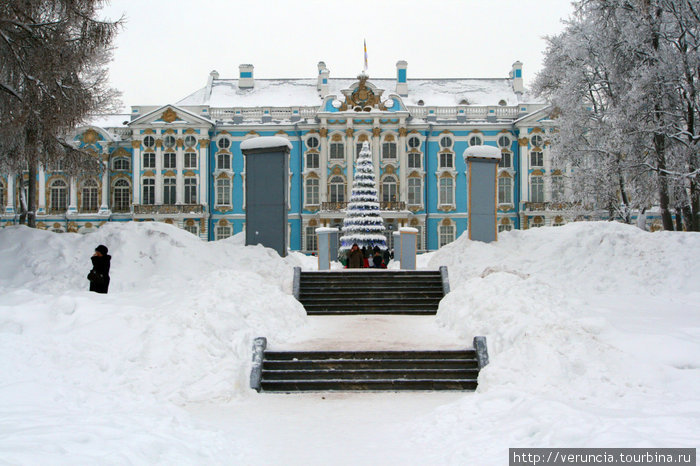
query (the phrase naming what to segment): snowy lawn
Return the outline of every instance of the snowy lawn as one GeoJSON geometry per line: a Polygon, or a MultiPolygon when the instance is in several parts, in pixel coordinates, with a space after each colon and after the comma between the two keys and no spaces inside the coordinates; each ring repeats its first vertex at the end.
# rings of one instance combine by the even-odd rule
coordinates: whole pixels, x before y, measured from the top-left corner
{"type": "Polygon", "coordinates": [[[696,447],[700,441],[700,234],[646,233],[633,227],[608,223],[582,223],[503,234],[497,244],[473,243],[463,237],[439,251],[418,258],[424,268],[448,265],[452,292],[442,301],[437,318],[404,316],[308,317],[291,295],[292,267],[315,268],[316,260],[295,253],[284,259],[263,247],[243,247],[240,237],[205,244],[186,232],[162,223],[107,224],[91,235],[58,234],[15,227],[0,229],[0,462],[24,464],[506,464],[508,447],[544,446],[696,447]],[[248,389],[251,338],[266,335],[272,349],[303,348],[330,349],[458,348],[470,346],[474,334],[487,336],[491,363],[481,372],[477,393],[321,393],[294,395],[258,394],[248,389]],[[106,244],[113,256],[109,295],[87,293],[90,255],[97,244],[106,244]]]}

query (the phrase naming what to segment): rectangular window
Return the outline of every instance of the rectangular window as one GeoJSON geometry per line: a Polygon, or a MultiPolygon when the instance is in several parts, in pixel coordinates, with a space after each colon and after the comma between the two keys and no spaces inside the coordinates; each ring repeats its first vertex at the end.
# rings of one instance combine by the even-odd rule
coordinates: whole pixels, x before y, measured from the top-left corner
{"type": "Polygon", "coordinates": [[[306,154],[306,168],[311,169],[315,169],[319,168],[319,153],[310,152],[306,154]]]}
{"type": "Polygon", "coordinates": [[[544,184],[542,176],[533,176],[531,179],[531,202],[536,203],[544,203],[544,184]]]}
{"type": "Polygon", "coordinates": [[[439,228],[439,248],[454,241],[455,229],[454,225],[441,225],[439,228]]]}
{"type": "Polygon", "coordinates": [[[416,246],[418,251],[423,250],[423,227],[421,226],[414,226],[418,231],[416,235],[416,246]]]}
{"type": "Polygon", "coordinates": [[[453,194],[453,182],[452,178],[441,178],[439,186],[439,205],[452,205],[454,201],[453,194]]]}
{"type": "Polygon", "coordinates": [[[187,177],[184,181],[184,195],[185,199],[184,200],[185,204],[197,204],[197,179],[193,177],[187,177]]]}
{"type": "Polygon", "coordinates": [[[552,183],[552,202],[564,202],[564,180],[562,175],[553,175],[551,179],[552,183]]]}
{"type": "Polygon", "coordinates": [[[176,169],[176,154],[171,152],[167,152],[163,154],[163,168],[168,169],[176,169]]]}
{"type": "Polygon", "coordinates": [[[127,212],[130,210],[131,198],[130,188],[127,182],[124,179],[116,181],[114,189],[114,202],[112,208],[113,212],[127,212]]]}
{"type": "Polygon", "coordinates": [[[411,168],[420,169],[422,165],[421,161],[422,157],[421,153],[414,152],[410,152],[409,154],[408,152],[408,167],[411,168]]]}
{"type": "Polygon", "coordinates": [[[151,152],[147,152],[143,154],[143,169],[155,169],[156,166],[155,161],[155,153],[151,152]]]}
{"type": "Polygon", "coordinates": [[[187,225],[184,226],[184,230],[189,232],[195,235],[196,237],[198,234],[198,228],[196,224],[195,222],[195,224],[187,225]]]}
{"type": "Polygon", "coordinates": [[[507,177],[502,177],[498,179],[498,202],[501,204],[512,204],[512,180],[507,177]]]}
{"type": "Polygon", "coordinates": [[[382,144],[382,159],[396,159],[397,155],[397,147],[396,143],[392,142],[386,142],[382,144]]]}
{"type": "Polygon", "coordinates": [[[226,239],[232,235],[232,230],[231,226],[227,225],[223,225],[223,226],[220,225],[216,227],[216,240],[226,239]]]}
{"type": "Polygon", "coordinates": [[[364,143],[360,142],[356,144],[356,157],[354,158],[358,158],[363,146],[363,144],[364,143]]]}
{"type": "Polygon", "coordinates": [[[344,148],[344,144],[341,142],[330,142],[330,148],[329,159],[345,159],[344,148]]]}
{"type": "Polygon", "coordinates": [[[306,205],[319,205],[319,180],[315,178],[310,178],[306,180],[306,205]]]}
{"type": "Polygon", "coordinates": [[[317,243],[317,236],[315,232],[316,227],[306,227],[306,251],[317,251],[318,248],[317,243]]]}
{"type": "Polygon", "coordinates": [[[511,161],[512,154],[509,152],[502,152],[501,156],[501,160],[499,162],[499,167],[502,168],[511,168],[512,160],[511,161]]]}
{"type": "Polygon", "coordinates": [[[155,202],[155,180],[152,178],[146,178],[142,180],[142,204],[147,205],[153,205],[155,202]]]}
{"type": "Polygon", "coordinates": [[[229,179],[226,178],[222,179],[218,179],[216,185],[216,205],[231,205],[231,183],[229,179]]]}
{"type": "Polygon", "coordinates": [[[440,163],[439,167],[442,168],[453,168],[453,154],[451,153],[445,153],[445,152],[439,154],[440,158],[440,163]]]}
{"type": "Polygon", "coordinates": [[[195,152],[185,152],[184,168],[189,169],[196,169],[197,167],[197,153],[195,152]]]}
{"type": "Polygon", "coordinates": [[[84,187],[82,190],[82,212],[96,212],[98,209],[98,187],[84,187]]]}
{"type": "Polygon", "coordinates": [[[408,205],[422,205],[422,182],[420,178],[408,178],[408,205]]]}
{"type": "Polygon", "coordinates": [[[217,169],[222,170],[230,170],[231,168],[231,157],[229,153],[221,153],[217,154],[217,169]]]}
{"type": "Polygon", "coordinates": [[[172,205],[176,203],[176,179],[171,177],[163,179],[163,204],[168,205],[172,205]]]}
{"type": "Polygon", "coordinates": [[[542,167],[543,165],[543,153],[538,151],[534,151],[530,153],[531,162],[531,166],[536,167],[542,167]]]}

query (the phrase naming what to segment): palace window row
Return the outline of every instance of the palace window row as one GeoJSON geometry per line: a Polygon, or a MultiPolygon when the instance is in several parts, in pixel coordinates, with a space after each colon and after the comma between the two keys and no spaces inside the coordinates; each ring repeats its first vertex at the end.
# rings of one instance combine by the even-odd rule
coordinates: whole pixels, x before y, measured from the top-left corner
{"type": "MultiPolygon", "coordinates": [[[[175,152],[166,152],[162,154],[163,166],[164,169],[177,169],[177,157],[175,152]]],[[[144,152],[142,155],[142,161],[143,169],[156,169],[156,152],[144,152]]],[[[197,153],[189,151],[184,153],[184,169],[197,169],[197,153]]],[[[116,159],[120,162],[115,161],[114,166],[114,170],[128,170],[129,164],[127,159],[116,159]],[[125,160],[126,162],[120,161],[125,160]]],[[[230,156],[227,154],[220,154],[217,156],[228,155],[228,164],[230,169],[230,156]]]]}

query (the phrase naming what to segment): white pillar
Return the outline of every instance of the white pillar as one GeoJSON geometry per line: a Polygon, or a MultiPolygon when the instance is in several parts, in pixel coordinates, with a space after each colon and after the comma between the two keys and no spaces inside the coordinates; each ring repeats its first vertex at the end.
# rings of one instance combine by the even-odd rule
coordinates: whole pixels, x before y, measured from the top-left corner
{"type": "MultiPolygon", "coordinates": [[[[372,142],[371,146],[372,152],[372,160],[374,171],[376,175],[377,184],[381,175],[380,164],[379,162],[380,158],[380,140],[381,128],[375,126],[372,131],[372,142]]],[[[375,121],[375,124],[378,124],[378,121],[375,121]]]]}
{"type": "Polygon", "coordinates": [[[108,159],[103,162],[103,171],[101,179],[102,196],[101,203],[99,210],[99,214],[110,214],[109,201],[109,159],[108,159]]]}
{"type": "Polygon", "coordinates": [[[43,165],[39,163],[38,174],[38,189],[37,210],[37,214],[46,214],[46,180],[45,171],[43,165]]]}
{"type": "Polygon", "coordinates": [[[176,147],[176,204],[181,205],[184,203],[184,142],[179,138],[176,147]]]}
{"type": "Polygon", "coordinates": [[[162,159],[162,140],[158,139],[156,143],[155,184],[155,205],[163,205],[163,190],[162,159]]]}
{"type": "Polygon", "coordinates": [[[355,147],[353,135],[354,131],[352,127],[348,127],[346,130],[346,157],[347,175],[346,179],[347,183],[346,190],[346,202],[349,202],[351,196],[352,188],[352,183],[354,176],[354,169],[355,147]]]}
{"type": "Polygon", "coordinates": [[[7,178],[7,200],[5,212],[9,214],[15,212],[14,204],[15,194],[15,174],[9,174],[7,178]]]}
{"type": "Polygon", "coordinates": [[[399,181],[400,185],[399,190],[399,197],[398,201],[402,201],[408,203],[407,188],[408,168],[406,148],[406,138],[407,130],[403,127],[399,127],[398,156],[399,181]]]}
{"type": "Polygon", "coordinates": [[[328,187],[327,189],[328,178],[327,174],[328,170],[328,155],[329,151],[328,149],[329,145],[328,140],[328,130],[325,128],[321,128],[320,133],[321,138],[320,143],[319,168],[320,172],[319,189],[319,203],[328,202],[328,187]]]}
{"type": "Polygon", "coordinates": [[[208,150],[210,141],[207,139],[200,139],[199,142],[200,146],[199,155],[199,171],[198,184],[199,182],[198,191],[198,195],[199,203],[205,206],[208,204],[208,150]]]}
{"type": "Polygon", "coordinates": [[[141,142],[140,140],[133,140],[132,143],[133,152],[132,171],[132,189],[133,205],[140,205],[140,170],[142,163],[141,156],[141,152],[140,148],[141,142]]]}
{"type": "Polygon", "coordinates": [[[69,205],[67,210],[69,213],[73,212],[77,212],[77,182],[75,177],[70,177],[70,188],[69,205]]]}
{"type": "Polygon", "coordinates": [[[521,189],[520,198],[520,202],[529,202],[528,189],[529,184],[528,161],[529,154],[528,153],[528,144],[529,142],[527,137],[522,137],[524,138],[519,139],[520,149],[520,191],[521,189]]]}

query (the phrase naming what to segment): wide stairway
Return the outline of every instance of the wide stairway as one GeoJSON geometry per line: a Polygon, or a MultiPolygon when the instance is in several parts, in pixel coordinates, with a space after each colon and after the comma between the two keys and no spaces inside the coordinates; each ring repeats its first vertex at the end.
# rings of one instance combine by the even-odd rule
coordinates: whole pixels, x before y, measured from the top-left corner
{"type": "Polygon", "coordinates": [[[299,272],[298,299],[304,306],[308,315],[377,314],[397,314],[430,315],[436,314],[440,300],[445,296],[442,271],[393,271],[360,269],[355,271],[299,272]]]}
{"type": "Polygon", "coordinates": [[[472,350],[462,351],[361,351],[355,352],[337,351],[315,352],[275,352],[265,351],[261,371],[260,389],[265,392],[391,390],[476,390],[479,367],[476,351],[472,350]]]}

